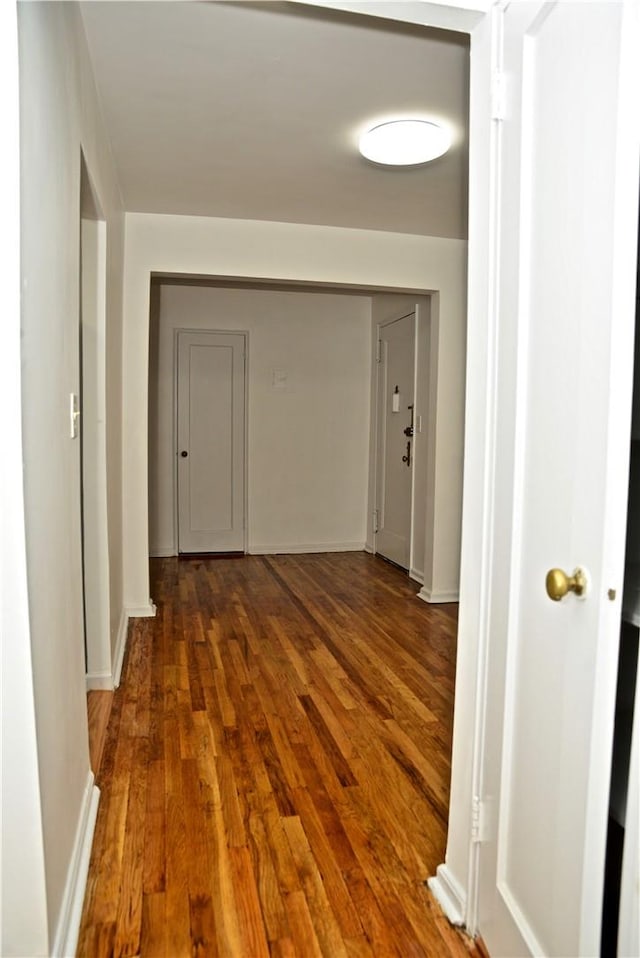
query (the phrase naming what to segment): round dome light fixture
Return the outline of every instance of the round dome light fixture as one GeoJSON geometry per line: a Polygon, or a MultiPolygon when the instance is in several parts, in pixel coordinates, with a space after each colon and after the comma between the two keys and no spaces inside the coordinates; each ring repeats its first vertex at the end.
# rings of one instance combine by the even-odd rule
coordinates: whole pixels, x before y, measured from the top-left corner
{"type": "Polygon", "coordinates": [[[381,123],[364,132],[359,141],[359,152],[367,159],[377,164],[395,166],[412,166],[426,163],[444,154],[451,146],[451,136],[448,130],[431,121],[416,119],[398,119],[381,123]]]}

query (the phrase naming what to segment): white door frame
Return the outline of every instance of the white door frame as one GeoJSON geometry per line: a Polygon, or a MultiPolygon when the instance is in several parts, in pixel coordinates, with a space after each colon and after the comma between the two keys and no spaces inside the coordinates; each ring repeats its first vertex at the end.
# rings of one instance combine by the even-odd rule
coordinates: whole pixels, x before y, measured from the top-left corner
{"type": "Polygon", "coordinates": [[[173,483],[173,539],[174,555],[179,555],[178,522],[178,407],[178,339],[180,334],[187,333],[198,335],[206,334],[217,335],[234,335],[243,336],[245,357],[244,396],[244,470],[243,474],[244,494],[243,506],[244,510],[243,550],[246,555],[248,551],[249,527],[248,468],[248,440],[249,394],[248,390],[249,376],[249,332],[245,330],[232,330],[212,328],[174,327],[173,332],[173,382],[172,386],[173,406],[172,421],[173,427],[172,447],[175,453],[174,458],[172,479],[173,483]]]}
{"type": "Polygon", "coordinates": [[[79,358],[82,384],[82,404],[79,427],[82,438],[82,468],[80,479],[82,494],[83,620],[86,637],[86,689],[112,689],[117,680],[111,647],[110,597],[109,590],[110,575],[109,556],[106,429],[107,410],[106,397],[106,330],[107,226],[102,211],[102,204],[83,150],[81,156],[81,186],[88,194],[81,198],[81,264],[80,271],[82,350],[79,358]]]}
{"type": "MultiPolygon", "coordinates": [[[[378,514],[378,506],[379,486],[378,479],[380,463],[379,459],[381,452],[379,441],[379,420],[381,392],[381,360],[376,359],[375,405],[373,410],[374,424],[374,456],[373,497],[374,511],[378,514]]],[[[412,397],[414,416],[414,437],[415,435],[415,421],[418,348],[418,320],[417,309],[415,304],[411,310],[394,313],[391,318],[378,323],[376,327],[376,344],[380,343],[382,329],[410,315],[414,314],[414,333],[413,337],[414,361],[412,392],[412,397]]],[[[409,568],[406,573],[410,576],[414,567],[414,518],[415,494],[414,444],[412,442],[411,486],[409,568]]],[[[377,554],[377,523],[372,536],[373,554],[377,554]]]]}

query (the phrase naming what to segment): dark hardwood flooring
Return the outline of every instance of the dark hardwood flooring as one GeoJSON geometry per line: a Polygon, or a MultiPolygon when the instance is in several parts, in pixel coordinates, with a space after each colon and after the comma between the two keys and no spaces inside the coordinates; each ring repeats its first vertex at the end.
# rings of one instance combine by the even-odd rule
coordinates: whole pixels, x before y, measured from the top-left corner
{"type": "Polygon", "coordinates": [[[396,568],[360,552],[317,556],[247,557],[241,560],[152,560],[152,591],[159,615],[131,625],[121,687],[115,692],[98,775],[101,797],[78,948],[79,956],[228,956],[232,958],[338,956],[478,956],[477,947],[448,924],[424,885],[444,856],[448,804],[457,606],[428,606],[416,598],[417,586],[396,568]]]}

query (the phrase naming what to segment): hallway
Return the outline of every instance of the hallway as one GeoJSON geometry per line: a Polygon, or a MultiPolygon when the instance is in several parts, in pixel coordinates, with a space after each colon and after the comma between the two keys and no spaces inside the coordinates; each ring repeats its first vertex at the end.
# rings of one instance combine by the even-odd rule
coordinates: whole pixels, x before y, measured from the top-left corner
{"type": "Polygon", "coordinates": [[[394,567],[363,553],[209,560],[151,560],[152,593],[159,615],[132,624],[121,687],[116,691],[97,780],[101,797],[78,949],[79,956],[263,956],[478,956],[475,946],[450,927],[423,884],[444,858],[448,802],[456,626],[456,606],[429,606],[415,599],[416,585],[394,567]]]}

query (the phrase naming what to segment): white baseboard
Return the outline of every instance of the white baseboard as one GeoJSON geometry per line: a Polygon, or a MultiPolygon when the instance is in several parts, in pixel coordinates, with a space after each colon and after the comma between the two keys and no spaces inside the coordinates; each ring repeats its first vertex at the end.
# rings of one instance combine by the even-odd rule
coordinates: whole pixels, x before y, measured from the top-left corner
{"type": "Polygon", "coordinates": [[[253,545],[249,546],[248,553],[254,555],[304,554],[327,553],[353,551],[365,551],[365,542],[360,542],[342,542],[293,544],[253,545]]]}
{"type": "Polygon", "coordinates": [[[158,609],[150,598],[148,604],[141,606],[134,607],[128,606],[126,608],[126,613],[129,618],[136,618],[155,617],[158,609]]]}
{"type": "Polygon", "coordinates": [[[375,554],[373,545],[369,542],[365,542],[364,547],[364,551],[369,554],[375,554]]]}
{"type": "Polygon", "coordinates": [[[159,558],[176,557],[177,553],[176,549],[172,546],[168,547],[164,547],[150,548],[149,554],[150,558],[159,558]]]}
{"type": "Polygon", "coordinates": [[[450,872],[446,864],[440,864],[437,869],[436,875],[428,880],[428,887],[438,902],[448,920],[455,926],[464,926],[466,907],[466,896],[462,887],[450,872]]]}
{"type": "Polygon", "coordinates": [[[126,609],[122,609],[118,630],[113,662],[113,676],[112,687],[117,688],[120,683],[121,675],[128,632],[128,621],[129,617],[126,609]]]}
{"type": "Polygon", "coordinates": [[[419,582],[422,586],[424,583],[424,576],[423,572],[421,572],[415,569],[411,568],[408,573],[410,578],[414,581],[419,582]]]}
{"type": "Polygon", "coordinates": [[[429,589],[424,585],[418,594],[418,598],[428,603],[453,603],[459,601],[459,590],[454,590],[447,591],[443,590],[433,590],[429,589]]]}
{"type": "Polygon", "coordinates": [[[99,671],[101,672],[86,673],[86,691],[97,690],[113,690],[114,686],[114,676],[111,671],[99,671]]]}
{"type": "Polygon", "coordinates": [[[89,771],[80,812],[71,858],[69,865],[52,953],[55,958],[71,958],[75,957],[85,893],[90,857],[100,795],[99,789],[95,786],[93,773],[89,771]]]}

